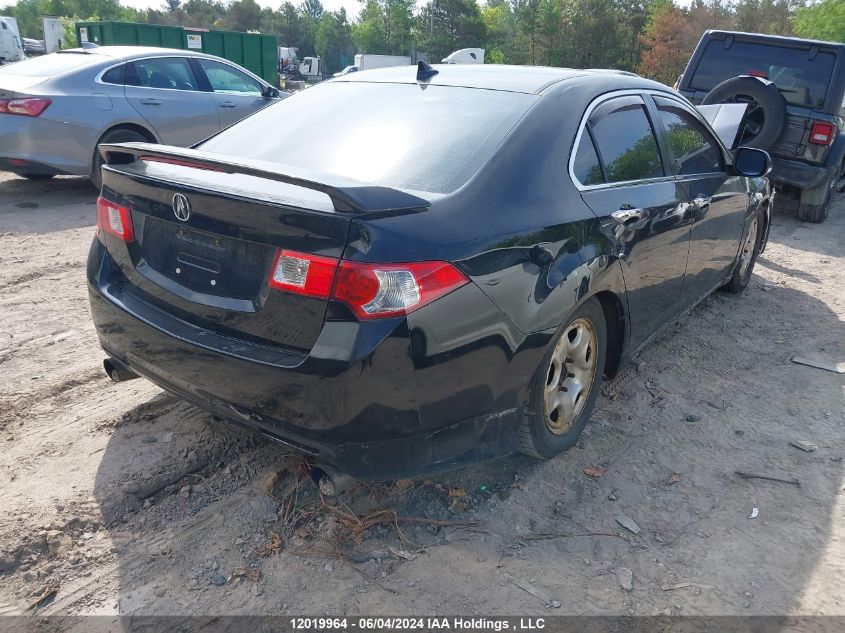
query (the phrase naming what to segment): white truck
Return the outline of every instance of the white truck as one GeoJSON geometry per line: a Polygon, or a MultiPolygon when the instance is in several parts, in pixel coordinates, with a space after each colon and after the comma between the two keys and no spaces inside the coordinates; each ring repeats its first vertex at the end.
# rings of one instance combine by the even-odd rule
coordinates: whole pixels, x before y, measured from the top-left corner
{"type": "Polygon", "coordinates": [[[455,51],[441,61],[442,63],[451,64],[483,64],[484,62],[485,49],[479,48],[466,48],[455,51]]]}
{"type": "Polygon", "coordinates": [[[278,47],[279,59],[279,68],[280,72],[285,68],[289,66],[294,65],[298,62],[298,48],[294,47],[280,46],[278,47]]]}
{"type": "Polygon", "coordinates": [[[425,61],[425,56],[419,54],[411,56],[377,55],[378,54],[356,54],[354,58],[354,67],[359,71],[369,70],[377,68],[412,65],[421,60],[425,61]]]}
{"type": "Polygon", "coordinates": [[[24,52],[22,40],[20,36],[16,19],[12,17],[6,17],[0,16],[0,64],[10,63],[22,60],[24,57],[24,52]]]}

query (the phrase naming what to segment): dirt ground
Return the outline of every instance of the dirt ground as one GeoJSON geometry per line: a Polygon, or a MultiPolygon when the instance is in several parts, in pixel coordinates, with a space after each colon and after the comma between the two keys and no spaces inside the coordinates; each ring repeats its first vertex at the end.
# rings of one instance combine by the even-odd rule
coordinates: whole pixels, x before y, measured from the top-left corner
{"type": "Polygon", "coordinates": [[[327,506],[294,457],[169,395],[142,379],[113,385],[105,375],[88,308],[83,269],[95,222],[95,193],[86,180],[67,178],[34,184],[0,172],[0,443],[0,613],[95,614],[664,614],[845,614],[845,463],[845,382],[843,375],[793,363],[792,356],[819,353],[845,361],[845,201],[840,193],[826,224],[799,223],[790,201],[779,201],[769,244],[744,295],[715,294],[670,328],[613,381],[605,385],[592,420],[577,448],[544,464],[518,456],[425,480],[362,485],[327,506]],[[740,478],[737,470],[800,483],[740,478]],[[790,445],[796,440],[818,445],[811,453],[790,445]]]}

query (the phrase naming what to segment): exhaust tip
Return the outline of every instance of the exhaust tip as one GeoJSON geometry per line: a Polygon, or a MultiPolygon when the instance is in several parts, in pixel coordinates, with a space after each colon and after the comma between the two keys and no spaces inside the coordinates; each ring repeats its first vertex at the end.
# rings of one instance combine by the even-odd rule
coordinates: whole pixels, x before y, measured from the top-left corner
{"type": "Polygon", "coordinates": [[[352,476],[342,472],[330,465],[326,464],[320,464],[311,467],[311,475],[312,479],[317,486],[321,494],[325,497],[332,498],[344,492],[349,490],[355,485],[356,481],[352,476]]]}
{"type": "Polygon", "coordinates": [[[106,373],[113,382],[117,383],[139,378],[140,376],[111,358],[106,358],[103,362],[103,366],[106,373]]]}

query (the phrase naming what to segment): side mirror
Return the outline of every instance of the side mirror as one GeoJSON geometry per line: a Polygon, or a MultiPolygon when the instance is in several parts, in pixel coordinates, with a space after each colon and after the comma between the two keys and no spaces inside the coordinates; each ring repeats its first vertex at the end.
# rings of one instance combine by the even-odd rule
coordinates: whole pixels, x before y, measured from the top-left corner
{"type": "Polygon", "coordinates": [[[772,170],[772,162],[769,153],[763,150],[747,147],[740,147],[734,151],[734,162],[733,167],[735,172],[739,175],[747,177],[759,177],[767,175],[772,170]]]}
{"type": "Polygon", "coordinates": [[[266,98],[278,98],[280,95],[280,91],[272,86],[267,86],[264,88],[263,95],[266,98]]]}

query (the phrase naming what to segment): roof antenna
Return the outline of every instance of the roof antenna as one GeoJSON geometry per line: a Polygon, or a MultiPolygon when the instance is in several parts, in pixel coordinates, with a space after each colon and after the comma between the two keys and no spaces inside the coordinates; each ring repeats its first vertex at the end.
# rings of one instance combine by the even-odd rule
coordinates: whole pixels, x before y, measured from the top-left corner
{"type": "Polygon", "coordinates": [[[430,65],[424,61],[419,61],[418,64],[417,73],[416,77],[417,81],[427,81],[440,72],[435,69],[430,65]]]}

